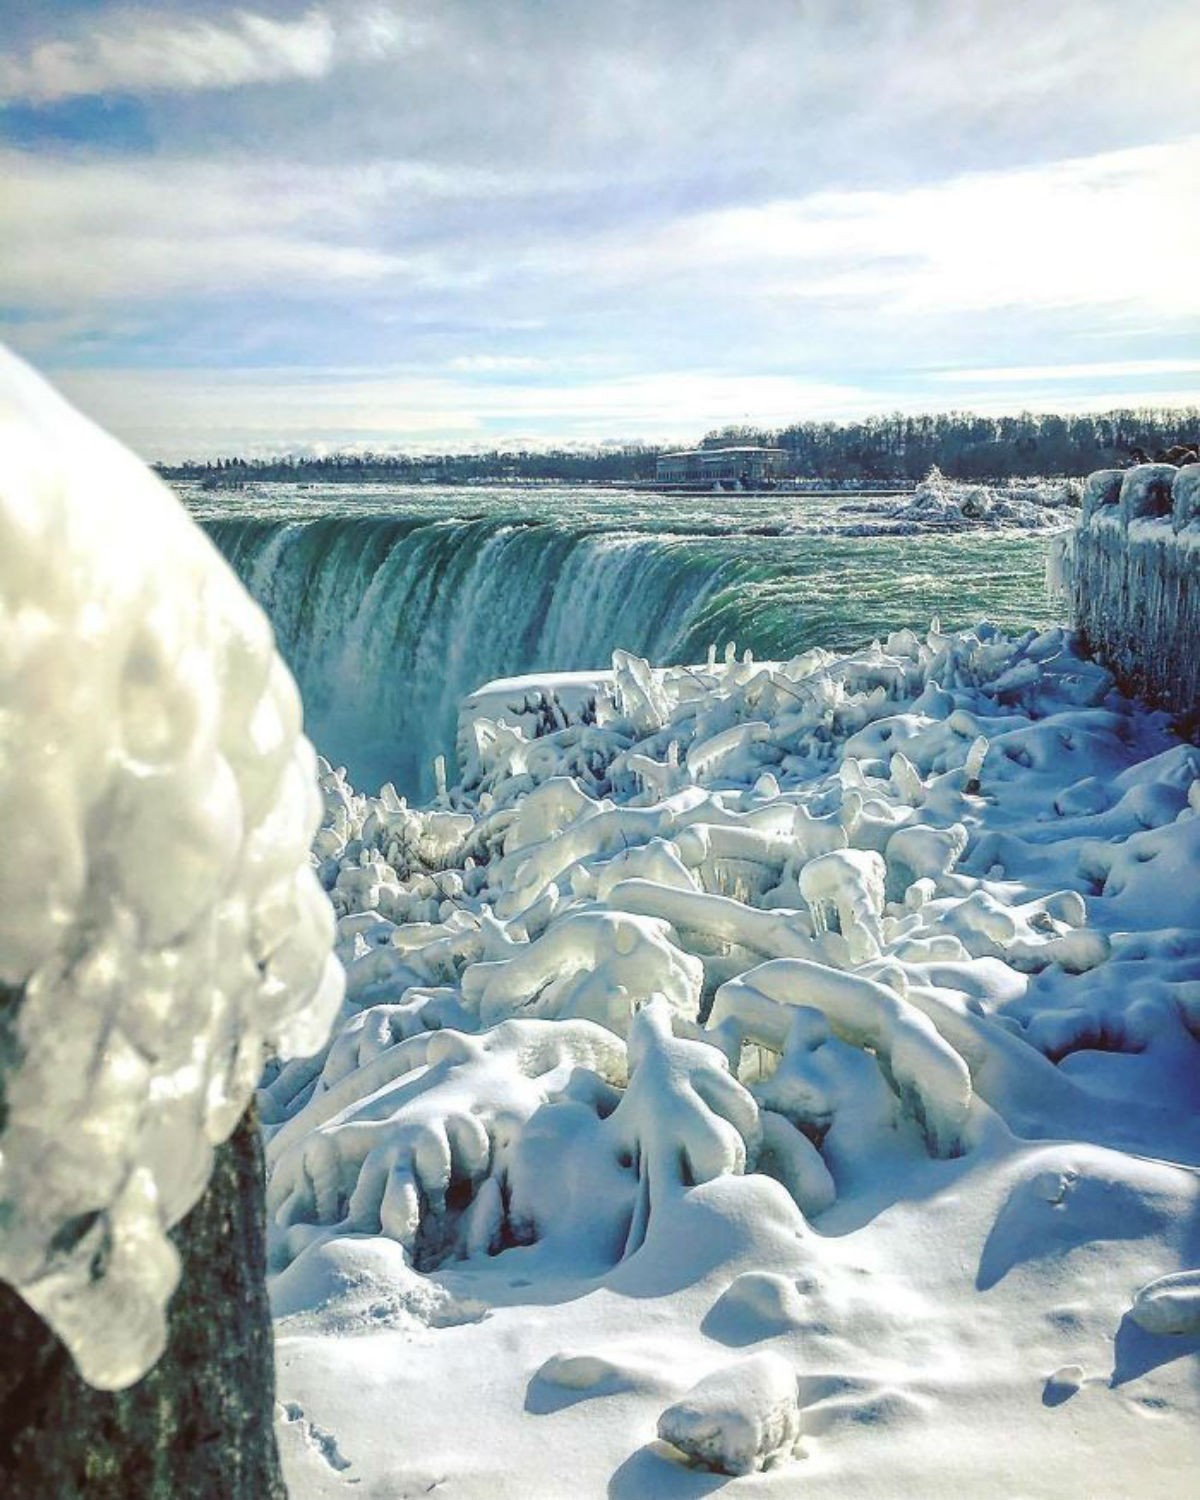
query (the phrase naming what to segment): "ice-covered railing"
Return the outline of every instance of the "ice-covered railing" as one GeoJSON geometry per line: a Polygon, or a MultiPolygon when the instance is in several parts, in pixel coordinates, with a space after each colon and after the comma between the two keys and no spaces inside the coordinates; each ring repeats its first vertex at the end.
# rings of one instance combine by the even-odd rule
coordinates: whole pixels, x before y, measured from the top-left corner
{"type": "Polygon", "coordinates": [[[1112,669],[1124,688],[1161,706],[1191,717],[1200,709],[1200,463],[1183,467],[1163,463],[1094,472],[1086,483],[1080,522],[1075,530],[1051,541],[1049,585],[1069,597],[1072,621],[1091,650],[1112,669]]]}
{"type": "Polygon", "coordinates": [[[301,1056],[321,1046],[342,990],[328,905],[311,873],[308,844],[319,816],[312,751],[300,732],[300,703],[263,615],[172,496],[131,454],[77,414],[23,365],[0,349],[0,955],[0,1273],[65,1342],[86,1381],[108,1390],[127,1386],[151,1368],[164,1348],[166,1305],[178,1277],[178,1255],[165,1235],[197,1201],[208,1179],[213,1148],[234,1131],[262,1070],[266,1047],[301,1056]]]}

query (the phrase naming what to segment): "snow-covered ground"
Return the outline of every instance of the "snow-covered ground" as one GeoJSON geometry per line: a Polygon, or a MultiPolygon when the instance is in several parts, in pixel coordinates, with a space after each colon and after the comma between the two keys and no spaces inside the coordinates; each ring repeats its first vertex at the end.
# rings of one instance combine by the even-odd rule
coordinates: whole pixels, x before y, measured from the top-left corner
{"type": "Polygon", "coordinates": [[[349,988],[332,1044],[315,1060],[282,1065],[265,1083],[282,1444],[294,1500],[342,1496],[667,1500],[732,1487],[761,1496],[1190,1496],[1200,1460],[1200,753],[1123,699],[1060,630],[1008,640],[988,630],[946,635],[902,632],[857,655],[660,669],[618,652],[612,673],[494,684],[463,705],[459,784],[425,811],[357,794],[330,770],[315,855],[338,914],[349,988]]]}

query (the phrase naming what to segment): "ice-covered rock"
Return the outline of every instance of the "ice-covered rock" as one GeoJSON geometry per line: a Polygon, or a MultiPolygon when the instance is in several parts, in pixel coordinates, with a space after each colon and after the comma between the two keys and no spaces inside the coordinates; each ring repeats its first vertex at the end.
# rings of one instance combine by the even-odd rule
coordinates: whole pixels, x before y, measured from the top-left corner
{"type": "Polygon", "coordinates": [[[1131,522],[1141,519],[1160,519],[1171,515],[1171,490],[1177,471],[1174,465],[1163,463],[1149,463],[1135,466],[1124,472],[1118,499],[1118,510],[1121,523],[1127,528],[1131,522]]]}
{"type": "Polygon", "coordinates": [[[640,1010],[635,1018],[629,1041],[630,1084],[609,1124],[621,1158],[628,1161],[637,1173],[638,1191],[626,1246],[629,1254],[644,1242],[655,1210],[670,1189],[690,1187],[725,1174],[741,1174],[754,1166],[763,1137],[755,1101],[730,1073],[722,1053],[707,1044],[671,1036],[671,1010],[659,998],[640,1010]]]}
{"type": "Polygon", "coordinates": [[[1173,483],[1172,502],[1173,529],[1177,532],[1196,527],[1200,522],[1200,463],[1194,463],[1180,469],[1176,475],[1173,483]]]}
{"type": "Polygon", "coordinates": [[[600,1021],[623,1034],[634,1006],[655,994],[663,996],[678,1014],[694,1018],[698,1011],[702,970],[697,960],[670,942],[663,921],[619,911],[579,911],[565,916],[533,943],[517,946],[505,958],[471,966],[463,975],[463,998],[478,1005],[481,1022],[487,1026],[511,1015],[577,1017],[600,1021]]]}
{"type": "Polygon", "coordinates": [[[1195,647],[1200,634],[1200,541],[1195,524],[1200,494],[1200,465],[1139,464],[1126,471],[1105,471],[1089,477],[1081,523],[1054,559],[1055,586],[1069,600],[1072,622],[1093,650],[1112,670],[1123,687],[1187,717],[1200,710],[1200,656],[1195,647]]]}
{"type": "Polygon", "coordinates": [[[1107,509],[1114,509],[1118,506],[1123,482],[1127,471],[1118,469],[1109,469],[1094,472],[1087,477],[1083,489],[1080,522],[1086,525],[1094,515],[1107,509]]]}
{"type": "Polygon", "coordinates": [[[882,504],[878,501],[859,502],[843,507],[843,514],[870,517],[836,526],[843,535],[909,534],[928,531],[945,531],[1049,528],[1062,525],[1079,502],[1078,484],[1070,480],[1022,479],[985,483],[951,479],[934,466],[903,502],[882,504]]]}
{"type": "Polygon", "coordinates": [[[1180,1335],[1200,1333],[1200,1271],[1192,1270],[1162,1277],[1140,1288],[1129,1312],[1134,1321],[1147,1331],[1155,1334],[1180,1335]]]}
{"type": "Polygon", "coordinates": [[[481,1253],[500,1244],[510,1212],[500,1188],[509,1168],[508,1152],[524,1124],[546,1103],[572,1097],[588,1098],[588,1075],[602,1097],[603,1088],[626,1081],[625,1045],[609,1031],[584,1021],[512,1020],[476,1037],[450,1030],[426,1031],[384,1047],[353,1071],[343,1073],[333,1052],[308,1101],[270,1136],[267,1206],[278,1232],[277,1264],[287,1264],[309,1245],[330,1238],[331,1232],[388,1235],[424,1265],[451,1253],[481,1253]]]}
{"type": "Polygon", "coordinates": [[[264,617],[171,494],[129,453],[78,415],[16,360],[0,352],[0,677],[4,746],[0,761],[0,977],[4,1040],[0,1077],[0,1272],[59,1334],[91,1384],[119,1389],[145,1373],[163,1348],[165,1307],[177,1277],[177,1256],[165,1236],[204,1190],[214,1146],[230,1134],[250,1099],[268,1049],[302,1055],[321,1046],[340,995],[341,971],[330,955],[332,916],[309,867],[308,847],[318,820],[314,756],[300,732],[300,705],[264,617]]]}
{"type": "Polygon", "coordinates": [[[806,863],[800,873],[800,889],[812,915],[814,931],[819,934],[832,928],[840,933],[845,942],[852,963],[859,963],[879,955],[881,938],[880,919],[883,910],[886,867],[880,855],[872,850],[847,849],[828,852],[806,863]]]}
{"type": "Polygon", "coordinates": [[[800,1437],[801,1419],[795,1370],[782,1355],[765,1351],[719,1369],[701,1380],[685,1397],[662,1413],[658,1423],[658,1436],[704,1467],[735,1476],[746,1475],[790,1458],[800,1437]]]}

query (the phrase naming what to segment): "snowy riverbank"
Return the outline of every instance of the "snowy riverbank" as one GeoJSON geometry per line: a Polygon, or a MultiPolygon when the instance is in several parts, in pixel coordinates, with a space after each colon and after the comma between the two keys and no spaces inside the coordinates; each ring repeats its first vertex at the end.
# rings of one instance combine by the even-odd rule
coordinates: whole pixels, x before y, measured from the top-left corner
{"type": "Polygon", "coordinates": [[[1195,1373],[1200,1307],[1194,1281],[1161,1281],[1200,1265],[1200,910],[1200,754],[1117,694],[1104,670],[1075,656],[1064,634],[942,633],[936,628],[841,658],[815,650],[786,663],[729,662],[660,670],[618,652],[612,673],[489,685],[462,716],[460,786],[422,812],[390,793],[366,799],[329,773],[318,869],[337,910],[348,997],[328,1051],[275,1073],[260,1094],[269,1147],[282,1442],[296,1500],[340,1494],[585,1497],[703,1496],[725,1480],[682,1456],[734,1472],[770,1464],[750,1485],[760,1495],[1185,1495],[1200,1454],[1195,1373]]]}

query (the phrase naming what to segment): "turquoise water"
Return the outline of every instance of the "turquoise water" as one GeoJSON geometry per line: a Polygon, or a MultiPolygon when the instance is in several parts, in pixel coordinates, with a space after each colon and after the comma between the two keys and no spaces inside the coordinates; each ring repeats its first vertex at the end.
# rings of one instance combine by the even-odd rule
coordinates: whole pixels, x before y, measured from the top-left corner
{"type": "Polygon", "coordinates": [[[526,671],[602,668],[617,646],[664,663],[703,659],[710,643],[750,648],[757,657],[789,656],[813,644],[850,648],[900,626],[969,625],[986,618],[1010,630],[1045,623],[1052,615],[1044,590],[1045,533],[969,532],[904,535],[847,535],[895,502],[859,497],[712,495],[677,497],[556,487],[263,487],[223,495],[185,489],[185,500],[273,620],[281,648],[302,689],[309,732],[319,748],[367,789],[388,778],[413,795],[429,792],[433,756],[452,752],[456,704],[487,679],[526,671]]]}

